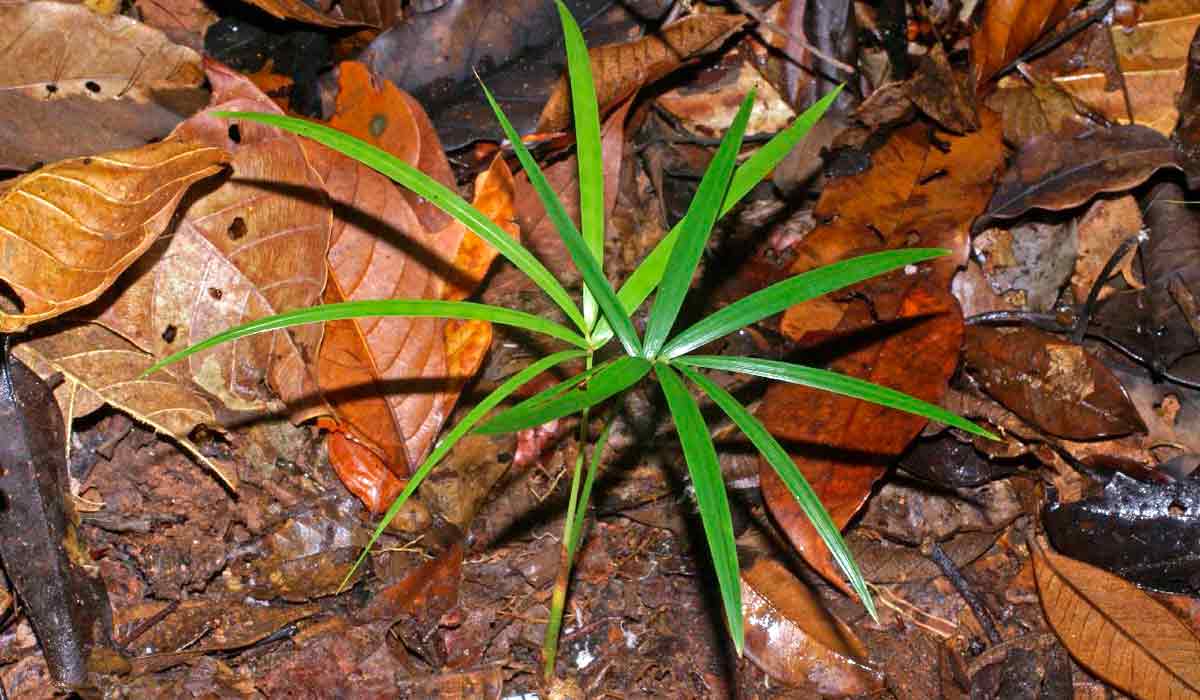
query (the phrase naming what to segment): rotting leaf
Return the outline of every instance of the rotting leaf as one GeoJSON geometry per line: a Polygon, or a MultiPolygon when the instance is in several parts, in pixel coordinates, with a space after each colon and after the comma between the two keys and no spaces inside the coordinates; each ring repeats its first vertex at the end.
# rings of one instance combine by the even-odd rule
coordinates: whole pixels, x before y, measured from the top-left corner
{"type": "MultiPolygon", "coordinates": [[[[791,442],[789,450],[797,466],[810,483],[838,527],[844,527],[867,499],[873,485],[927,424],[925,418],[796,385],[776,383],[769,387],[758,415],[773,435],[791,442]]],[[[926,280],[910,281],[892,325],[886,323],[873,330],[879,335],[833,361],[830,369],[886,386],[935,404],[939,402],[957,366],[963,335],[962,317],[955,299],[926,280]]],[[[775,471],[763,461],[759,471],[763,495],[775,519],[804,558],[831,582],[846,589],[825,544],[775,471]]],[[[852,327],[859,321],[852,316],[842,322],[852,327]]]]}
{"type": "Polygon", "coordinates": [[[56,391],[60,406],[69,418],[82,418],[106,403],[152,428],[158,433],[170,436],[199,462],[209,468],[230,488],[236,490],[238,481],[235,470],[204,455],[188,436],[199,426],[218,427],[219,421],[213,407],[214,400],[193,384],[175,374],[172,368],[165,368],[144,379],[140,376],[156,360],[116,334],[98,325],[89,323],[70,326],[49,334],[41,334],[24,341],[13,349],[14,354],[32,367],[45,366],[51,371],[60,372],[65,380],[56,391]]]}
{"type": "MultiPolygon", "coordinates": [[[[273,128],[248,123],[232,124],[203,112],[183,123],[177,133],[232,153],[232,175],[188,203],[176,225],[133,268],[111,303],[97,320],[158,358],[235,325],[267,315],[316,304],[326,281],[325,253],[328,248],[332,215],[322,184],[299,138],[273,128]]],[[[322,332],[321,326],[311,325],[251,337],[190,357],[186,366],[192,380],[234,410],[263,410],[278,396],[286,402],[297,420],[327,411],[319,399],[313,368],[322,332]]],[[[279,108],[245,77],[210,62],[208,75],[214,90],[213,108],[279,113],[279,108]]]]}
{"type": "Polygon", "coordinates": [[[174,139],[133,149],[60,162],[16,179],[0,196],[0,276],[20,299],[22,309],[12,314],[0,309],[0,331],[13,332],[93,301],[148,249],[169,224],[179,201],[192,184],[219,171],[228,156],[221,147],[174,139]]]}
{"type": "Polygon", "coordinates": [[[1056,24],[1067,16],[1076,4],[1075,0],[994,0],[985,4],[979,28],[971,35],[971,58],[974,82],[977,86],[981,86],[997,72],[1018,57],[1056,24]]]}
{"type": "Polygon", "coordinates": [[[761,556],[750,565],[742,568],[742,601],[745,629],[745,654],[757,665],[773,678],[808,693],[839,697],[869,694],[881,690],[882,676],[869,665],[867,650],[851,629],[831,614],[809,587],[794,576],[780,562],[761,556]]]}
{"type": "Polygon", "coordinates": [[[1200,655],[1200,639],[1164,606],[1126,581],[1104,571],[1058,554],[1031,540],[1032,557],[1039,595],[1050,625],[1071,654],[1090,671],[1122,691],[1142,700],[1164,700],[1180,698],[1200,698],[1200,670],[1194,662],[1200,655]]]}
{"type": "Polygon", "coordinates": [[[67,489],[68,479],[64,445],[65,429],[51,389],[18,359],[10,357],[6,342],[0,358],[0,431],[6,438],[0,442],[0,531],[0,557],[36,633],[53,680],[69,688],[81,687],[87,679],[87,662],[93,651],[108,643],[111,632],[110,608],[103,580],[98,577],[96,567],[77,540],[67,489]]]}
{"type": "Polygon", "coordinates": [[[36,164],[120,149],[131,149],[166,136],[177,124],[203,106],[206,100],[199,53],[172,43],[159,31],[122,15],[102,16],[79,4],[38,1],[0,4],[0,23],[8,36],[0,48],[0,169],[29,169],[36,164]]]}
{"type": "MultiPolygon", "coordinates": [[[[706,13],[689,16],[664,27],[655,34],[626,43],[593,47],[589,51],[599,107],[603,113],[636,92],[640,88],[660,80],[690,60],[717,49],[746,23],[743,16],[706,13]]],[[[540,132],[563,131],[569,127],[571,118],[569,86],[564,75],[555,86],[542,111],[537,127],[540,132]]]]}
{"type": "Polygon", "coordinates": [[[998,185],[986,212],[974,225],[977,232],[998,219],[1014,218],[1033,208],[1052,210],[1068,209],[1085,203],[1098,194],[1123,191],[1137,186],[1162,167],[1180,167],[1175,149],[1167,138],[1152,129],[1138,125],[1117,125],[1066,140],[1057,134],[1045,134],[1034,138],[1024,144],[998,185]]]}
{"type": "Polygon", "coordinates": [[[1039,330],[1027,327],[1000,328],[974,325],[968,327],[964,351],[964,360],[968,370],[980,383],[983,389],[1010,410],[1040,430],[1068,439],[1085,440],[1145,431],[1144,423],[1119,381],[1098,359],[1081,347],[1039,330]]]}

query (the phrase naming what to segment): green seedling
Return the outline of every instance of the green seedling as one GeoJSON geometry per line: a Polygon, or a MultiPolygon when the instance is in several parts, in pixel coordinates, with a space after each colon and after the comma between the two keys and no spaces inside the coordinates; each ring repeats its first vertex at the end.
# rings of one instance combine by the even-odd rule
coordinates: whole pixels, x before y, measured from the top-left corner
{"type": "MultiPolygon", "coordinates": [[[[573,414],[581,415],[581,445],[589,444],[587,411],[647,378],[659,384],[676,427],[716,575],[730,637],[740,655],[744,641],[739,573],[729,506],[714,446],[697,402],[686,387],[690,382],[727,414],[777,472],[812,523],[871,615],[876,613],[867,585],[831,518],[783,448],[755,416],[700,370],[737,372],[805,385],[912,413],[986,437],[995,437],[976,425],[934,405],[877,385],[817,368],[747,357],[693,355],[695,349],[791,306],[878,275],[944,255],[943,249],[903,249],[865,255],[791,277],[750,295],[673,334],[678,315],[715,221],[740,201],[800,141],[836,97],[836,91],[822,99],[738,166],[737,161],[754,96],[746,98],[718,149],[684,217],[616,291],[603,273],[604,193],[599,114],[586,46],[578,25],[560,1],[558,7],[566,42],[577,148],[582,232],[578,229],[486,86],[483,92],[584,280],[581,309],[562,285],[529,251],[457,194],[398,158],[337,130],[308,121],[270,114],[228,112],[217,116],[270,125],[307,137],[377,170],[437,206],[495,247],[503,257],[526,274],[560,307],[574,329],[538,316],[500,307],[466,302],[391,300],[346,302],[290,311],[232,328],[162,360],[149,372],[203,350],[256,333],[316,322],[373,316],[413,316],[482,319],[548,335],[575,347],[542,358],[515,374],[486,397],[440,439],[377,526],[354,568],[361,564],[389,522],[451,448],[471,430],[490,433],[520,430],[573,414]],[[587,371],[483,420],[517,389],[545,371],[577,358],[584,358],[587,371]],[[629,315],[657,290],[643,336],[638,335],[629,315]],[[595,353],[615,337],[625,353],[618,358],[593,366],[595,353]]],[[[582,449],[574,467],[559,571],[544,648],[547,678],[552,676],[570,566],[579,548],[589,498],[608,432],[607,427],[595,442],[585,474],[582,449]]]]}

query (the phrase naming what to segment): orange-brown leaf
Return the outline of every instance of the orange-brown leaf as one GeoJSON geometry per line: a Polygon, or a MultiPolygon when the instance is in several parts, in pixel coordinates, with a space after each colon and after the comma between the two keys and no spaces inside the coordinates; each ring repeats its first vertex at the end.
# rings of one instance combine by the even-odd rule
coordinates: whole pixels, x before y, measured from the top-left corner
{"type": "Polygon", "coordinates": [[[1014,60],[1065,17],[1077,3],[1073,0],[994,0],[985,3],[981,24],[971,39],[971,57],[976,86],[981,86],[999,70],[1014,60]]]}
{"type": "Polygon", "coordinates": [[[221,164],[228,160],[228,154],[219,146],[179,138],[134,149],[60,162],[18,179],[0,195],[0,276],[23,302],[23,311],[11,314],[0,311],[0,331],[15,332],[93,301],[145,252],[168,225],[182,196],[194,182],[219,172],[221,164]]]}
{"type": "Polygon", "coordinates": [[[364,503],[369,512],[376,514],[384,513],[406,485],[391,473],[387,464],[369,447],[359,442],[352,436],[340,430],[331,430],[326,441],[330,464],[348,491],[364,503]]]}
{"type": "Polygon", "coordinates": [[[285,20],[290,20],[327,28],[352,27],[363,26],[369,23],[363,21],[345,19],[321,12],[302,0],[246,0],[274,17],[285,20]]]}
{"type": "Polygon", "coordinates": [[[1194,661],[1200,657],[1200,641],[1191,630],[1164,606],[1127,581],[1102,570],[1058,554],[1034,541],[1031,548],[1037,586],[1047,620],[1072,655],[1093,673],[1122,691],[1142,700],[1179,700],[1200,698],[1200,669],[1194,661]]]}

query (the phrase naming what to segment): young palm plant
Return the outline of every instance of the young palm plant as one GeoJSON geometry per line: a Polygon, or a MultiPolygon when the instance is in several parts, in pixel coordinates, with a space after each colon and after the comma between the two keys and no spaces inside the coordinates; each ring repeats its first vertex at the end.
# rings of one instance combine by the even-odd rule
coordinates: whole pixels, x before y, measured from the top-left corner
{"type": "MultiPolygon", "coordinates": [[[[740,585],[730,510],[713,443],[698,405],[685,384],[689,381],[726,413],[777,472],[813,524],[872,616],[876,613],[865,582],[832,520],[783,448],[755,416],[700,369],[736,372],[808,386],[906,411],[988,437],[992,434],[941,408],[875,384],[817,368],[755,358],[690,354],[699,347],[788,307],[884,273],[946,254],[942,249],[893,250],[861,256],[791,277],[735,302],[675,334],[671,333],[715,221],[741,200],[797,144],[828,107],[837,92],[819,101],[738,167],[736,163],[754,96],[746,98],[702,179],[686,215],[616,291],[603,273],[604,199],[599,114],[586,45],[571,13],[558,1],[567,53],[579,168],[581,225],[578,229],[486,86],[483,92],[583,279],[582,305],[578,307],[560,282],[527,250],[457,194],[396,157],[332,128],[300,119],[257,113],[228,112],[217,116],[267,124],[307,137],[379,171],[459,220],[534,281],[562,310],[575,329],[526,312],[470,302],[396,299],[336,303],[282,313],[232,328],[162,360],[149,372],[216,345],[254,334],[309,323],[374,316],[436,317],[485,320],[551,336],[575,347],[543,357],[507,379],[440,439],[381,520],[355,566],[360,565],[388,523],[450,449],[472,429],[485,433],[517,431],[573,414],[581,415],[581,444],[587,445],[587,410],[651,376],[659,384],[676,427],[714,567],[730,635],[739,655],[744,645],[740,585]],[[584,357],[587,370],[484,421],[484,417],[520,387],[554,366],[584,357]],[[629,316],[657,289],[641,338],[629,316]],[[618,358],[594,366],[595,353],[615,337],[625,352],[618,358]]],[[[584,476],[582,450],[575,466],[568,505],[559,578],[553,595],[544,651],[547,678],[552,675],[569,571],[580,541],[589,497],[608,432],[607,426],[596,441],[584,476]]]]}

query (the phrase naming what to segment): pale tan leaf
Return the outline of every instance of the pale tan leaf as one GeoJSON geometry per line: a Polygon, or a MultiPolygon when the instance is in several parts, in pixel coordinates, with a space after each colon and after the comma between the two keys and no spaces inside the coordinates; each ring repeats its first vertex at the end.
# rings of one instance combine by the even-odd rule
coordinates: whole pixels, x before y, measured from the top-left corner
{"type": "Polygon", "coordinates": [[[208,397],[190,382],[180,377],[175,369],[167,368],[142,379],[141,374],[154,363],[155,359],[111,331],[94,324],[80,324],[28,339],[13,348],[14,354],[32,367],[44,366],[61,373],[66,381],[64,387],[72,397],[70,408],[62,407],[74,417],[83,417],[100,405],[108,404],[161,433],[170,436],[231,488],[236,490],[237,478],[233,470],[204,456],[188,436],[199,426],[217,426],[219,422],[208,397]]]}
{"type": "Polygon", "coordinates": [[[128,267],[141,256],[167,226],[182,196],[194,182],[218,172],[229,156],[218,146],[173,139],[135,149],[61,162],[19,178],[0,195],[0,278],[9,284],[22,303],[22,312],[9,314],[0,310],[0,332],[15,332],[93,301],[128,267]]]}
{"type": "Polygon", "coordinates": [[[1200,698],[1200,667],[1195,663],[1200,656],[1200,642],[1190,629],[1166,608],[1130,583],[1108,572],[1058,554],[1033,540],[1032,551],[1036,581],[1047,620],[1072,655],[1092,672],[1117,688],[1141,700],[1158,700],[1200,698]]]}

